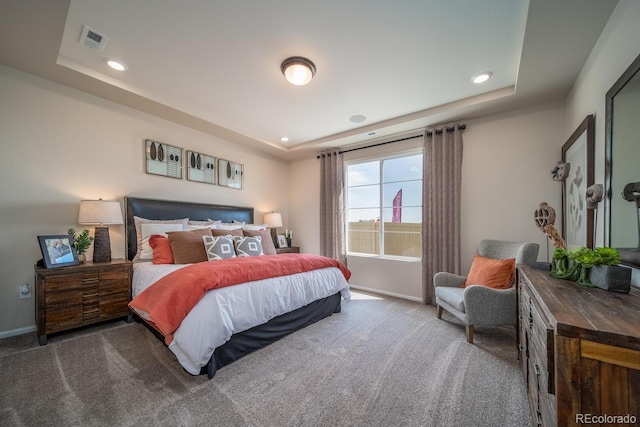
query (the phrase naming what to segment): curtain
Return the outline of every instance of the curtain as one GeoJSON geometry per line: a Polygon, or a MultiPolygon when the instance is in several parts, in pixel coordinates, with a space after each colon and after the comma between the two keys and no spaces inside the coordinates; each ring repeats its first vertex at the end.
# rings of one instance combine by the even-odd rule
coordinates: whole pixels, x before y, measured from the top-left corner
{"type": "Polygon", "coordinates": [[[344,221],[343,217],[344,213],[343,156],[340,152],[328,152],[320,154],[321,166],[320,199],[320,247],[321,255],[336,259],[346,265],[346,255],[344,221]]]}
{"type": "Polygon", "coordinates": [[[463,147],[462,132],[457,125],[452,128],[433,129],[426,132],[424,137],[423,184],[422,262],[424,302],[432,305],[435,301],[433,281],[433,275],[438,272],[443,271],[460,274],[460,228],[461,176],[463,147]]]}

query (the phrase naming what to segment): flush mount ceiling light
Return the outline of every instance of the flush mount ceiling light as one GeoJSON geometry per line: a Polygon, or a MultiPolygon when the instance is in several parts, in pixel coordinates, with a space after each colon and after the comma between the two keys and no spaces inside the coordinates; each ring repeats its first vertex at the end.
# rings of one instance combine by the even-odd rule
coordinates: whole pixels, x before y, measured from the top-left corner
{"type": "Polygon", "coordinates": [[[307,58],[295,56],[297,57],[290,57],[284,60],[281,65],[281,71],[285,77],[291,84],[298,85],[304,85],[310,82],[316,71],[315,65],[307,58]]]}
{"type": "Polygon", "coordinates": [[[471,80],[473,83],[478,84],[485,82],[491,78],[493,74],[492,72],[487,71],[474,76],[471,80]]]}
{"type": "Polygon", "coordinates": [[[115,60],[109,59],[106,60],[107,65],[113,69],[118,71],[122,71],[126,70],[126,66],[121,62],[115,60]]]}

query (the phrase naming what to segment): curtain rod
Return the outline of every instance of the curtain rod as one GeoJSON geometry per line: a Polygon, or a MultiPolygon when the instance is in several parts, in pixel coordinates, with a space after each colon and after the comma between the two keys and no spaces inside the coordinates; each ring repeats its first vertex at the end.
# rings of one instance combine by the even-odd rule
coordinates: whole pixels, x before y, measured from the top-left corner
{"type": "MultiPolygon", "coordinates": [[[[416,138],[422,137],[422,135],[417,135],[413,136],[384,142],[356,148],[338,151],[339,154],[375,147],[408,140],[416,138]]],[[[453,132],[456,127],[446,127],[446,132],[453,132]]],[[[462,130],[466,129],[466,124],[461,124],[463,125],[458,125],[458,129],[462,130]]],[[[435,130],[436,135],[440,134],[444,131],[441,129],[435,130]]],[[[426,131],[427,136],[431,136],[433,133],[433,131],[426,131]]],[[[315,157],[319,159],[324,154],[322,154],[315,157]]],[[[331,155],[331,153],[326,153],[326,155],[331,155]]]]}

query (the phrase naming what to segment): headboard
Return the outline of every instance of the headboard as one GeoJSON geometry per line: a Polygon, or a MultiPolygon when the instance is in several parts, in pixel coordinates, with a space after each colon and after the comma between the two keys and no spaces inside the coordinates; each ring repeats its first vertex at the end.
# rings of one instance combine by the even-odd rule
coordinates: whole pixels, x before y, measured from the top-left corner
{"type": "Polygon", "coordinates": [[[254,209],[249,207],[241,207],[211,204],[164,200],[124,196],[125,210],[125,221],[126,255],[129,260],[133,259],[137,251],[137,238],[134,220],[134,216],[148,219],[163,220],[186,218],[193,220],[222,220],[223,222],[242,221],[246,223],[253,223],[254,215],[254,209]]]}

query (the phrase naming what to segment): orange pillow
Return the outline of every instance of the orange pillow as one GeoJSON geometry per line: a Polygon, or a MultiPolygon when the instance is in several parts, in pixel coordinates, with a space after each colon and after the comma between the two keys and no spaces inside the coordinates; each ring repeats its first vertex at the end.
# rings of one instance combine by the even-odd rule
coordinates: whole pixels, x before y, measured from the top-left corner
{"type": "Polygon", "coordinates": [[[149,244],[153,251],[153,255],[152,264],[174,264],[174,260],[170,242],[168,238],[162,235],[154,234],[149,237],[149,244]]]}
{"type": "Polygon", "coordinates": [[[463,287],[471,285],[482,285],[497,289],[509,289],[515,282],[515,258],[500,260],[493,259],[480,256],[475,256],[465,283],[463,287]]]}

